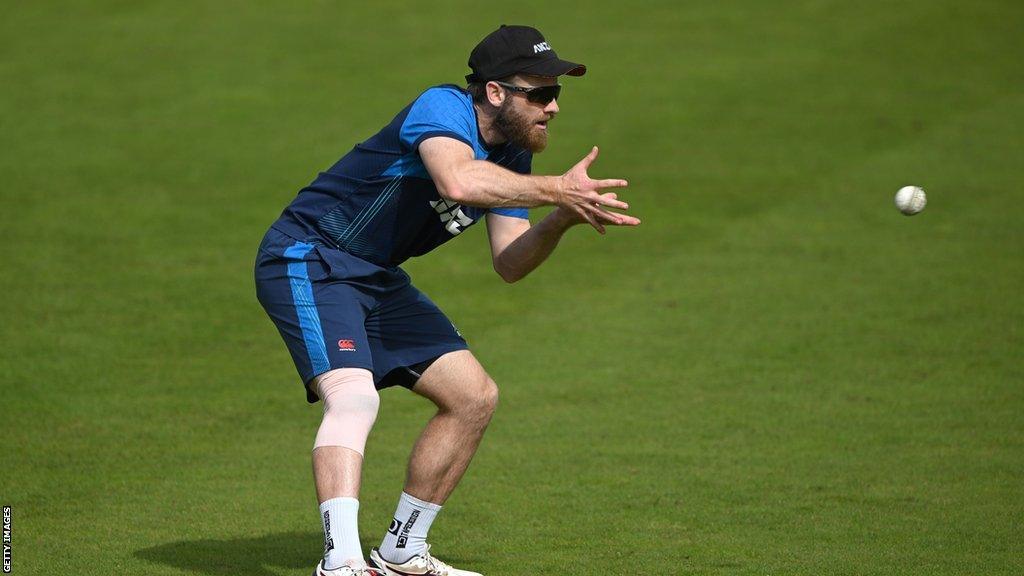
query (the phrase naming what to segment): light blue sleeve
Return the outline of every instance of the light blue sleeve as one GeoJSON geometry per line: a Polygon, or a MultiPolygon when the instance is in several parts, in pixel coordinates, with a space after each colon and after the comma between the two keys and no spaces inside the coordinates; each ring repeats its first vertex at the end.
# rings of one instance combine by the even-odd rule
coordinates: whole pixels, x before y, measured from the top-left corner
{"type": "Polygon", "coordinates": [[[414,151],[424,139],[436,136],[445,136],[457,139],[474,148],[476,121],[470,97],[454,87],[433,87],[422,93],[412,105],[409,112],[400,129],[400,139],[403,145],[414,151]]]}
{"type": "Polygon", "coordinates": [[[491,208],[487,211],[500,215],[525,219],[529,220],[529,214],[527,208],[491,208]]]}

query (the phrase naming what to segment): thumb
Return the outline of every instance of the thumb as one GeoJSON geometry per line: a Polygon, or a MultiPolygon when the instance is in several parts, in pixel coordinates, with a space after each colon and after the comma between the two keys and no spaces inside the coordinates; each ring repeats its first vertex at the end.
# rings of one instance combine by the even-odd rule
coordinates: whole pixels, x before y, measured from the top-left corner
{"type": "Polygon", "coordinates": [[[581,163],[585,169],[590,167],[590,166],[596,159],[598,155],[599,151],[598,147],[594,146],[590,152],[582,159],[581,163]]]}

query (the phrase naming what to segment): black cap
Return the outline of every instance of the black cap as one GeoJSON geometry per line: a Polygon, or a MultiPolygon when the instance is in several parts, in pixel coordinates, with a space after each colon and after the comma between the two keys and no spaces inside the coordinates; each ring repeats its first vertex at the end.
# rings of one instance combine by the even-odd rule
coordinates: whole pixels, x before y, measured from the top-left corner
{"type": "Polygon", "coordinates": [[[560,59],[537,29],[526,26],[504,25],[484,38],[471,52],[468,63],[473,73],[466,76],[467,82],[484,82],[510,76],[518,73],[555,77],[565,74],[573,76],[583,76],[586,71],[586,66],[560,59]]]}

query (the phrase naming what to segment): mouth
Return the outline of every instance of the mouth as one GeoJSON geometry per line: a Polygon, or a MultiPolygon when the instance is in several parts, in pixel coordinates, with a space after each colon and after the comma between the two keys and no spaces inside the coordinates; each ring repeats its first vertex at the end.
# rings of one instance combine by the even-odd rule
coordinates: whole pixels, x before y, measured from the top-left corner
{"type": "Polygon", "coordinates": [[[544,130],[546,131],[547,129],[548,120],[541,120],[536,123],[536,125],[539,129],[544,130]]]}

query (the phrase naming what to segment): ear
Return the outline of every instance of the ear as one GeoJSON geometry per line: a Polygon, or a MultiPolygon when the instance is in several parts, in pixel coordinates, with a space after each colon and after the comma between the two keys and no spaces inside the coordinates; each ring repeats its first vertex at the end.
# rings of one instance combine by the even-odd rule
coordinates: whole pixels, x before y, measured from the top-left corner
{"type": "Polygon", "coordinates": [[[504,101],[506,96],[506,90],[493,81],[488,81],[485,86],[485,92],[487,99],[492,106],[496,107],[500,107],[504,101]]]}

